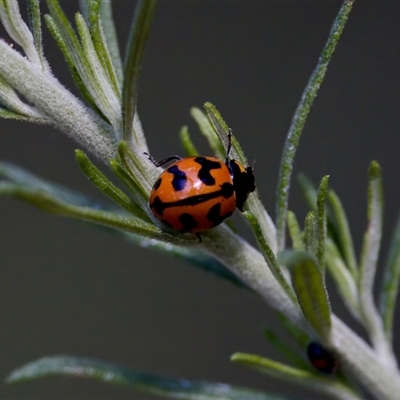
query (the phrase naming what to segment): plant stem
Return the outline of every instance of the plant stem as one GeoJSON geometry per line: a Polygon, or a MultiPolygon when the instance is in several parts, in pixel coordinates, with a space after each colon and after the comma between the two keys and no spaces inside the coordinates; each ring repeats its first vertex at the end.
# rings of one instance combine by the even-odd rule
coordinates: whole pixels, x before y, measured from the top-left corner
{"type": "Polygon", "coordinates": [[[328,66],[345,25],[352,7],[354,0],[345,0],[334,22],[327,42],[323,50],[316,67],[309,80],[293,117],[285,143],[282,155],[277,188],[276,217],[276,222],[278,242],[278,249],[283,250],[285,246],[285,236],[286,218],[291,175],[293,167],[293,162],[302,132],[308,115],[314,100],[324,78],[328,66]]]}

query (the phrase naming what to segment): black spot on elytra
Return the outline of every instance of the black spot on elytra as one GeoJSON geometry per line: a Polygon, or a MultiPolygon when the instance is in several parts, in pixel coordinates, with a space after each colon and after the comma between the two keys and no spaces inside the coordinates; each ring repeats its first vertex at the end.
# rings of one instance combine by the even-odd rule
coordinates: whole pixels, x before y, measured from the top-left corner
{"type": "Polygon", "coordinates": [[[207,186],[211,186],[215,184],[215,178],[211,175],[210,171],[213,169],[220,169],[221,167],[221,163],[216,161],[211,160],[204,157],[197,157],[193,160],[197,163],[201,165],[201,167],[198,174],[199,179],[207,186]]]}
{"type": "Polygon", "coordinates": [[[213,226],[217,226],[218,225],[232,214],[232,212],[230,212],[224,215],[221,215],[221,204],[217,203],[210,208],[207,214],[207,219],[213,222],[213,226]]]}
{"type": "Polygon", "coordinates": [[[150,205],[151,208],[154,209],[157,214],[162,215],[164,211],[165,207],[165,203],[162,202],[159,196],[156,196],[153,201],[150,205]]]}
{"type": "Polygon", "coordinates": [[[188,213],[184,213],[179,216],[178,220],[182,223],[183,227],[181,230],[183,232],[189,232],[193,230],[198,224],[194,217],[190,214],[188,213]]]}
{"type": "Polygon", "coordinates": [[[157,190],[160,186],[162,182],[162,180],[160,176],[156,181],[153,186],[153,190],[157,190]]]}
{"type": "Polygon", "coordinates": [[[224,182],[220,187],[221,187],[223,197],[227,199],[231,197],[234,193],[234,185],[228,182],[224,182]]]}
{"type": "Polygon", "coordinates": [[[176,191],[180,191],[184,189],[187,181],[187,178],[185,172],[180,170],[179,169],[175,164],[167,169],[167,172],[173,174],[172,185],[174,190],[176,191]]]}

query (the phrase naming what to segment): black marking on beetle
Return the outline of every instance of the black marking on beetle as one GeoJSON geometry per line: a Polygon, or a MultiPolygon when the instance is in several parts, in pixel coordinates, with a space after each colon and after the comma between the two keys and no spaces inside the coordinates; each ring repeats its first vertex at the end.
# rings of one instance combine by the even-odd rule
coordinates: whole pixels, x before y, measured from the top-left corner
{"type": "Polygon", "coordinates": [[[230,171],[233,180],[234,188],[236,196],[236,207],[241,211],[243,211],[243,207],[246,201],[249,194],[255,190],[255,180],[252,167],[247,167],[245,171],[242,171],[237,161],[230,159],[228,167],[230,171]]]}
{"type": "Polygon", "coordinates": [[[234,187],[231,183],[226,183],[221,185],[221,189],[214,192],[192,196],[182,199],[171,202],[163,202],[158,195],[156,196],[153,201],[150,205],[157,213],[161,215],[166,208],[170,208],[184,206],[193,206],[221,196],[225,198],[230,198],[234,193],[234,187]]]}
{"type": "Polygon", "coordinates": [[[317,342],[311,342],[307,348],[307,354],[310,361],[313,366],[319,371],[326,374],[330,374],[336,372],[338,369],[338,363],[330,352],[323,347],[317,342]]]}
{"type": "Polygon", "coordinates": [[[197,163],[201,165],[201,167],[198,173],[198,177],[205,185],[210,186],[214,185],[215,183],[215,178],[211,175],[210,171],[213,169],[219,169],[221,168],[221,164],[220,162],[211,160],[205,157],[197,157],[193,160],[197,163]]]}
{"type": "Polygon", "coordinates": [[[191,231],[198,226],[198,224],[194,217],[190,214],[188,213],[184,213],[179,216],[178,220],[182,223],[183,227],[180,231],[183,232],[189,232],[191,231]]]}
{"type": "Polygon", "coordinates": [[[162,178],[160,176],[156,181],[153,186],[153,190],[157,190],[160,186],[162,182],[162,178]]]}
{"type": "Polygon", "coordinates": [[[234,185],[228,182],[224,182],[221,186],[220,185],[223,197],[227,199],[231,197],[234,193],[234,185]]]}
{"type": "Polygon", "coordinates": [[[184,189],[186,185],[187,179],[186,173],[178,168],[178,166],[174,165],[167,169],[167,172],[171,173],[173,175],[172,184],[174,190],[176,191],[180,191],[184,189]]]}
{"type": "Polygon", "coordinates": [[[165,206],[166,203],[162,202],[159,196],[156,196],[152,202],[150,203],[150,207],[155,210],[157,214],[162,215],[166,207],[165,206]]]}
{"type": "Polygon", "coordinates": [[[217,226],[218,225],[227,218],[232,215],[232,212],[229,212],[224,215],[221,215],[221,204],[217,203],[210,208],[207,214],[207,219],[212,222],[213,222],[213,226],[217,226]]]}

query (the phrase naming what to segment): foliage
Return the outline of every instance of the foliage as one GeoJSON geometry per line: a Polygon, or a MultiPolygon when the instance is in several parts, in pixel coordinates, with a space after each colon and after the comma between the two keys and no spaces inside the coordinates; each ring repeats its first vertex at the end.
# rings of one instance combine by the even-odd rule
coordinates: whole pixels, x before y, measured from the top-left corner
{"type": "MultiPolygon", "coordinates": [[[[75,14],[76,32],[56,0],[47,0],[48,13],[44,17],[47,27],[60,48],[82,99],[75,97],[54,77],[43,52],[41,14],[38,0],[27,0],[29,25],[21,18],[18,1],[0,0],[0,19],[10,37],[22,50],[17,50],[0,39],[0,116],[34,123],[51,124],[74,139],[82,149],[76,151],[76,159],[82,171],[95,186],[115,204],[111,207],[53,183],[47,182],[12,164],[0,163],[0,195],[19,198],[49,212],[85,221],[120,233],[134,242],[182,258],[263,298],[281,317],[288,332],[300,346],[290,350],[270,331],[266,334],[272,344],[289,356],[292,366],[256,355],[241,353],[232,354],[232,361],[285,381],[293,382],[334,399],[362,399],[364,391],[378,399],[395,399],[400,389],[400,376],[392,346],[393,318],[400,273],[400,224],[396,230],[385,269],[385,278],[381,288],[379,308],[375,304],[373,292],[382,232],[383,197],[380,166],[375,160],[370,164],[368,190],[368,222],[359,262],[357,260],[346,215],[339,197],[328,185],[328,176],[322,177],[318,189],[304,175],[298,180],[311,209],[302,226],[287,205],[294,159],[304,125],[355,0],[344,1],[333,24],[326,44],[295,111],[283,150],[276,194],[276,214],[275,223],[262,204],[257,192],[250,194],[243,214],[254,233],[259,249],[254,248],[225,223],[203,234],[201,244],[194,235],[184,235],[162,225],[153,215],[147,204],[152,185],[159,172],[144,154],[148,149],[137,110],[139,76],[144,50],[156,4],[155,0],[138,0],[132,24],[125,59],[120,59],[110,1],[81,0],[81,11],[75,14]],[[325,280],[329,271],[344,302],[355,319],[362,325],[370,340],[370,346],[332,313],[325,280]],[[315,369],[302,357],[306,344],[316,339],[337,358],[342,371],[327,378],[315,369]],[[120,184],[113,184],[90,159],[86,152],[95,156],[111,168],[120,184]],[[286,246],[286,227],[293,245],[286,246]]],[[[56,375],[69,375],[99,380],[173,398],[200,399],[288,399],[284,397],[220,383],[198,382],[155,376],[101,361],[67,356],[44,357],[13,371],[6,382],[14,383],[56,375]]],[[[192,107],[191,114],[216,157],[224,158],[229,127],[214,105],[205,102],[204,111],[192,107]]],[[[181,138],[187,154],[198,154],[187,129],[182,128],[181,138]]],[[[231,156],[244,165],[248,165],[245,154],[234,137],[231,156]]]]}

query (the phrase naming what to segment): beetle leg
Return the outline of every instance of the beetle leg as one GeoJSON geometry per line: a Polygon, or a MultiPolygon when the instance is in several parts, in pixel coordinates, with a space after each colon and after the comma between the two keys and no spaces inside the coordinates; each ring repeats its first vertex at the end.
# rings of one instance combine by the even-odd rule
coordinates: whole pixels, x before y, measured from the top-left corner
{"type": "Polygon", "coordinates": [[[174,155],[166,158],[159,161],[156,161],[151,155],[146,152],[144,152],[144,153],[153,164],[157,167],[159,167],[168,162],[172,160],[180,160],[184,157],[182,157],[178,155],[174,155]]]}

